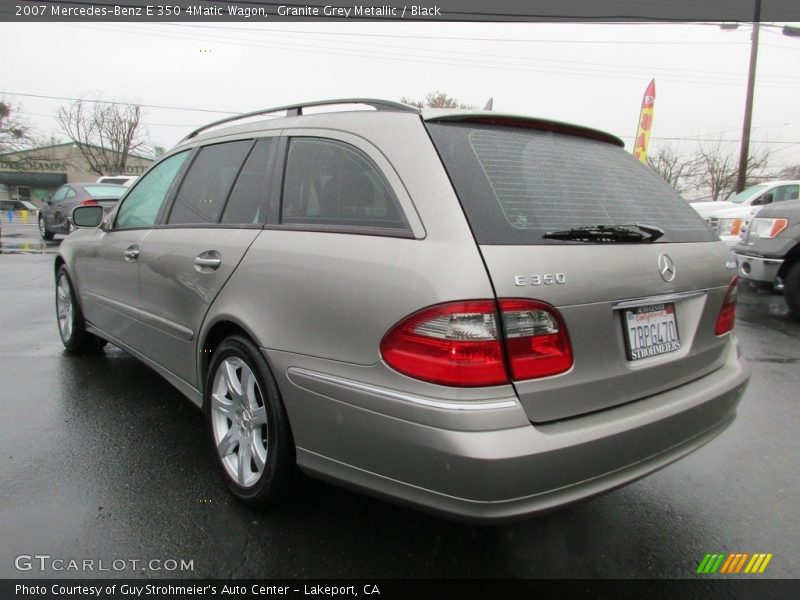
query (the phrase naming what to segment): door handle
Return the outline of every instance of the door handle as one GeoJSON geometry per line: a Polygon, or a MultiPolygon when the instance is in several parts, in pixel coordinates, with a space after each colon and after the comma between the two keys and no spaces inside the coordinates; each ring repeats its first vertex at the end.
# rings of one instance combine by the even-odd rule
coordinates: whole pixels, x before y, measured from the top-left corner
{"type": "Polygon", "coordinates": [[[196,270],[200,272],[206,272],[216,270],[221,264],[221,255],[216,251],[212,250],[201,253],[194,260],[194,265],[196,270]]]}
{"type": "Polygon", "coordinates": [[[124,258],[126,262],[131,262],[137,259],[140,253],[139,246],[134,244],[128,247],[124,252],[124,258]]]}

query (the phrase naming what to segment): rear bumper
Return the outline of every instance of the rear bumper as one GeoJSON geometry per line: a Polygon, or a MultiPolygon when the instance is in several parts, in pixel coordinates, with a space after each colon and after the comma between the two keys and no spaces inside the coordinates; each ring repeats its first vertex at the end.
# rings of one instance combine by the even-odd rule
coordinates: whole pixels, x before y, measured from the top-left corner
{"type": "Polygon", "coordinates": [[[737,253],[735,253],[739,276],[744,279],[757,282],[772,283],[774,282],[783,263],[783,259],[777,259],[749,256],[737,253]]]}
{"type": "MultiPolygon", "coordinates": [[[[329,405],[334,419],[318,425],[317,437],[327,437],[331,443],[319,445],[303,432],[295,432],[298,465],[309,473],[380,496],[459,519],[475,522],[507,521],[541,512],[616,488],[663,467],[709,442],[733,422],[738,404],[749,378],[749,370],[732,345],[724,366],[703,378],[655,396],[597,413],[547,425],[526,424],[496,430],[458,431],[408,421],[350,404],[343,386],[332,387],[327,394],[319,386],[313,393],[318,402],[329,405]]],[[[290,395],[303,389],[288,390],[290,395]]],[[[297,385],[287,378],[288,386],[297,385]]]]}

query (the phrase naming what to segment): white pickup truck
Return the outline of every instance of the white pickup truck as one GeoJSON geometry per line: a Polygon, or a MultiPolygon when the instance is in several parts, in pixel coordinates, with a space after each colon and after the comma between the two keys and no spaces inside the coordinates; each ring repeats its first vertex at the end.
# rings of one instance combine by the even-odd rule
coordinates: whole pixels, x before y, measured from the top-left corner
{"type": "Polygon", "coordinates": [[[800,180],[790,180],[768,182],[755,185],[748,188],[726,201],[693,203],[691,205],[728,246],[732,247],[738,242],[742,228],[752,215],[765,205],[783,201],[797,199],[800,192],[800,180]]]}

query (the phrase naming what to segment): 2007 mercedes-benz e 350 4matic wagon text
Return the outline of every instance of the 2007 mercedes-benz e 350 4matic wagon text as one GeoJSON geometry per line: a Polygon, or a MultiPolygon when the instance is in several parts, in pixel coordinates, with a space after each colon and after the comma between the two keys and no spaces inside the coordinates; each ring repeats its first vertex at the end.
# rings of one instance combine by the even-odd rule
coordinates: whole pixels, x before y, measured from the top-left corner
{"type": "Polygon", "coordinates": [[[731,424],[749,376],[733,336],[737,281],[731,255],[690,206],[648,168],[634,160],[612,135],[574,125],[481,111],[429,111],[387,101],[358,99],[311,103],[266,110],[212,124],[192,133],[139,178],[107,218],[95,207],[78,207],[71,215],[77,230],[64,241],[55,263],[57,316],[62,339],[69,352],[94,350],[108,340],[150,365],[206,413],[213,451],[229,488],[241,500],[262,505],[283,496],[294,469],[433,511],[479,522],[524,516],[620,486],[664,466],[705,444],[731,424]]]}

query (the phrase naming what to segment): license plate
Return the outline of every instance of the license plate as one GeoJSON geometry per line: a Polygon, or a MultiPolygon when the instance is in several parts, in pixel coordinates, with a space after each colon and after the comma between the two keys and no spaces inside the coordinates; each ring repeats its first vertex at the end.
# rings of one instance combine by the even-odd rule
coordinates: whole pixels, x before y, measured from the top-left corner
{"type": "Polygon", "coordinates": [[[634,361],[676,351],[681,347],[675,314],[675,304],[654,304],[624,310],[623,319],[626,335],[626,347],[628,359],[634,361]]]}

